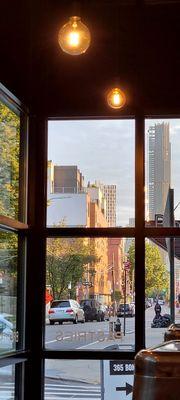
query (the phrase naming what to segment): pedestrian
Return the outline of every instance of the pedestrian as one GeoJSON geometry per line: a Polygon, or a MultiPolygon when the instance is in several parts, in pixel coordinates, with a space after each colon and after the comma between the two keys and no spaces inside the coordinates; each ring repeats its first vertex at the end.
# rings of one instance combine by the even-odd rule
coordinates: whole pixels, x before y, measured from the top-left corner
{"type": "Polygon", "coordinates": [[[155,305],[154,310],[157,318],[158,317],[159,317],[161,313],[161,307],[159,303],[158,304],[158,300],[155,305]]]}

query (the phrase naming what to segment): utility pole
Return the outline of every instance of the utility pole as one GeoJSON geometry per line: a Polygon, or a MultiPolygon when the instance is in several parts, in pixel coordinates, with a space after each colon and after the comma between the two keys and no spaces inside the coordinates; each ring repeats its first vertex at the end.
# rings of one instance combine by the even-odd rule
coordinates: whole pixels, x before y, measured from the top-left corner
{"type": "Polygon", "coordinates": [[[125,311],[126,303],[126,299],[127,283],[127,272],[129,271],[130,267],[131,266],[130,261],[128,261],[128,260],[124,262],[124,327],[123,332],[125,337],[126,329],[126,315],[125,311]]]}
{"type": "MultiPolygon", "coordinates": [[[[175,271],[174,259],[175,257],[175,248],[174,250],[175,241],[173,237],[171,237],[165,239],[169,258],[170,268],[170,306],[171,322],[175,322],[175,275],[174,277],[175,271]]],[[[167,197],[166,205],[164,215],[163,222],[163,226],[170,227],[174,227],[174,212],[179,205],[179,202],[174,208],[174,189],[169,189],[167,197]]]]}
{"type": "Polygon", "coordinates": [[[114,271],[115,273],[114,268],[114,251],[112,254],[112,294],[113,310],[113,317],[115,317],[115,282],[114,277],[115,279],[114,275],[114,271]]]}

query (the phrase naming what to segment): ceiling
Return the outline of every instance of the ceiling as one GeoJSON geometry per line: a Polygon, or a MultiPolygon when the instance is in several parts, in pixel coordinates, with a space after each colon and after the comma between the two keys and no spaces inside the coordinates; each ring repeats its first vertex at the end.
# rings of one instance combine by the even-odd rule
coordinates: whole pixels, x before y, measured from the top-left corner
{"type": "Polygon", "coordinates": [[[57,37],[59,29],[73,13],[73,2],[68,0],[15,0],[11,2],[3,2],[1,9],[1,71],[2,83],[12,91],[27,104],[32,112],[39,112],[53,117],[70,116],[125,116],[143,113],[150,115],[174,115],[179,113],[180,101],[180,1],[171,0],[145,0],[144,4],[139,0],[114,1],[104,0],[79,1],[79,11],[83,20],[88,26],[91,32],[92,40],[91,46],[84,55],[72,57],[62,52],[59,47],[57,37]],[[127,106],[121,111],[109,110],[106,104],[105,97],[106,90],[115,83],[117,76],[122,89],[127,93],[127,106]]]}

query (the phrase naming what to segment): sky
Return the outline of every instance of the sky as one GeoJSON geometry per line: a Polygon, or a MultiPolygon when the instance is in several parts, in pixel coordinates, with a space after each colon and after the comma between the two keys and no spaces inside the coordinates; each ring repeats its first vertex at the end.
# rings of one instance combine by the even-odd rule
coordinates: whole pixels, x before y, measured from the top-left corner
{"type": "MultiPolygon", "coordinates": [[[[49,121],[48,130],[48,160],[52,160],[57,165],[77,165],[84,177],[86,186],[88,182],[100,181],[105,184],[115,184],[117,187],[117,226],[127,226],[129,223],[129,218],[134,218],[135,202],[134,189],[135,167],[135,159],[134,155],[135,145],[135,125],[134,120],[119,120],[73,120],[49,121]]],[[[171,185],[175,190],[175,206],[180,200],[180,187],[179,182],[180,160],[179,154],[180,140],[180,120],[152,120],[146,120],[146,133],[149,126],[161,121],[170,122],[170,138],[172,149],[172,155],[171,166],[172,170],[171,185]]],[[[178,207],[176,213],[176,217],[180,219],[180,207],[178,207]]]]}
{"type": "Polygon", "coordinates": [[[85,179],[85,186],[89,180],[92,184],[95,180],[107,184],[113,184],[117,185],[117,225],[126,226],[129,222],[129,217],[134,217],[134,120],[82,120],[80,121],[54,121],[49,122],[48,149],[48,158],[58,165],[77,165],[85,179]]]}

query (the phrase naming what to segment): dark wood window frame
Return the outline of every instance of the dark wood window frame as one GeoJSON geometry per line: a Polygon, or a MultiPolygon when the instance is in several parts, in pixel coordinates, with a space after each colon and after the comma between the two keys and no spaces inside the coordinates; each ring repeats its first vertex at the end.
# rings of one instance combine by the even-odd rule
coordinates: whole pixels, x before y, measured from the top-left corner
{"type": "Polygon", "coordinates": [[[25,345],[25,304],[26,266],[26,242],[29,229],[27,222],[27,184],[28,142],[28,111],[16,97],[1,84],[0,85],[0,100],[10,109],[18,115],[23,117],[20,118],[20,130],[22,133],[20,136],[20,146],[19,169],[19,180],[21,183],[19,187],[19,214],[21,221],[23,218],[24,222],[0,215],[0,231],[16,234],[18,238],[18,258],[17,281],[17,307],[16,324],[17,330],[23,332],[21,339],[17,344],[16,350],[8,353],[4,353],[0,355],[0,367],[11,366],[15,365],[15,397],[20,400],[24,400],[24,380],[25,364],[28,359],[29,355],[25,345]]]}
{"type": "MultiPolygon", "coordinates": [[[[26,341],[24,350],[15,352],[0,357],[0,366],[17,364],[17,386],[24,381],[25,400],[31,397],[40,399],[44,398],[44,363],[46,359],[115,359],[133,359],[136,353],[145,346],[145,312],[144,308],[145,290],[145,271],[142,267],[145,260],[145,238],[156,237],[180,237],[179,228],[151,228],[145,227],[144,204],[145,165],[144,160],[145,139],[144,125],[146,116],[126,116],[135,120],[135,228],[46,228],[46,189],[47,167],[47,116],[30,116],[29,161],[29,169],[28,224],[5,217],[0,217],[0,229],[17,233],[20,241],[25,239],[27,243],[27,257],[26,296],[27,300],[26,315],[26,341]],[[135,273],[136,308],[138,312],[135,319],[135,352],[85,351],[61,351],[45,350],[44,345],[45,292],[46,260],[46,238],[55,236],[62,237],[128,237],[135,238],[135,260],[136,264],[135,273]]],[[[17,105],[17,100],[7,91],[5,96],[17,105]]],[[[21,389],[17,397],[23,400],[23,394],[21,389]]],[[[179,118],[172,115],[168,118],[179,118]]],[[[21,286],[20,292],[24,290],[21,286]]],[[[5,88],[1,87],[4,93],[5,88]]]]}
{"type": "MultiPolygon", "coordinates": [[[[38,203],[36,201],[38,220],[36,218],[36,225],[34,233],[34,246],[36,246],[37,256],[37,268],[39,268],[39,274],[36,289],[39,294],[38,303],[36,303],[36,309],[38,306],[38,314],[40,316],[38,323],[38,329],[36,341],[32,344],[36,350],[36,356],[34,359],[34,372],[33,376],[37,383],[39,389],[38,396],[43,399],[44,391],[43,387],[44,379],[44,363],[46,359],[77,359],[81,360],[86,359],[133,359],[136,353],[140,350],[145,347],[145,309],[144,305],[145,297],[145,269],[142,268],[145,262],[145,238],[156,237],[174,237],[180,235],[179,228],[149,228],[145,227],[144,187],[145,183],[145,135],[144,128],[146,116],[130,116],[126,118],[135,118],[135,219],[136,223],[134,228],[46,228],[46,189],[47,167],[47,127],[48,119],[42,116],[37,118],[36,125],[39,135],[37,139],[37,146],[43,150],[39,153],[36,162],[39,167],[37,181],[36,194],[38,197],[38,203]],[[135,321],[135,352],[130,352],[90,351],[60,351],[46,350],[44,347],[44,316],[45,304],[40,300],[45,299],[46,247],[46,239],[49,237],[73,237],[128,237],[135,238],[135,279],[136,307],[137,311],[135,321]],[[40,385],[39,380],[40,375],[42,379],[40,385]]],[[[75,120],[83,118],[80,117],[75,120]]],[[[55,118],[60,120],[62,118],[55,118]]]]}

